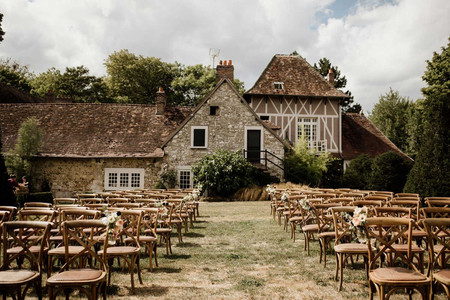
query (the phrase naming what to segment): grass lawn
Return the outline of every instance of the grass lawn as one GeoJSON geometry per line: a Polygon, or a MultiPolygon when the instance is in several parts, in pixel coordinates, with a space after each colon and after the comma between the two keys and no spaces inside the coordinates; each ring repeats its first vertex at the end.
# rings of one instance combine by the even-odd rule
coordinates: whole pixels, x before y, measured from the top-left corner
{"type": "MultiPolygon", "coordinates": [[[[366,282],[364,268],[360,262],[354,270],[348,268],[344,272],[343,291],[337,293],[337,284],[334,280],[335,260],[332,254],[328,254],[328,264],[326,268],[319,264],[318,241],[312,241],[311,255],[307,256],[304,250],[303,235],[299,232],[297,241],[293,243],[289,236],[271,217],[268,202],[216,202],[214,203],[201,203],[199,217],[193,229],[183,236],[184,243],[177,244],[176,234],[172,235],[173,247],[173,255],[166,256],[164,247],[158,248],[159,266],[151,274],[148,269],[148,258],[141,259],[142,273],[144,284],[140,285],[136,277],[136,292],[133,296],[130,291],[130,276],[116,269],[111,280],[110,299],[146,299],[150,298],[167,299],[368,299],[368,286],[366,282]]],[[[407,295],[395,295],[391,299],[407,299],[407,295]]],[[[434,299],[444,299],[445,295],[441,294],[434,299]]],[[[413,299],[419,299],[417,294],[413,299]]]]}

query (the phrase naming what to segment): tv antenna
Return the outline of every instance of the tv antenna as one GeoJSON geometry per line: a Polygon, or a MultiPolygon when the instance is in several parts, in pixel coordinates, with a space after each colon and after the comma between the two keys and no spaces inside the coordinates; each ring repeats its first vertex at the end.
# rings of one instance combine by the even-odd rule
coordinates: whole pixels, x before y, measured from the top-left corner
{"type": "Polygon", "coordinates": [[[209,54],[213,61],[212,67],[214,70],[215,66],[215,59],[219,57],[220,51],[220,49],[218,49],[210,48],[209,53],[209,54]]]}

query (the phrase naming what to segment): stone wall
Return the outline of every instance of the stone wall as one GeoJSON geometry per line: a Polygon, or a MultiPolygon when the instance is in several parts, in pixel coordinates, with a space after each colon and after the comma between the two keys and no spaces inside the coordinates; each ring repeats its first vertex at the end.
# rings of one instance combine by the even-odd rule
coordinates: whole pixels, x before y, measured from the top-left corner
{"type": "MultiPolygon", "coordinates": [[[[170,168],[177,170],[179,167],[192,166],[205,155],[213,153],[216,149],[221,149],[235,151],[237,150],[242,151],[245,146],[245,133],[246,127],[261,127],[263,134],[263,142],[262,149],[266,149],[281,158],[284,156],[284,148],[282,142],[275,137],[272,133],[256,120],[244,100],[241,99],[230,86],[228,82],[224,82],[216,91],[185,125],[168,143],[165,148],[165,155],[164,160],[170,168]],[[208,144],[207,149],[191,148],[191,126],[208,126],[208,144]],[[210,115],[210,106],[218,106],[217,115],[210,115]]],[[[282,176],[282,171],[274,166],[269,165],[269,168],[281,178],[282,176]]]]}
{"type": "Polygon", "coordinates": [[[44,180],[47,180],[55,197],[70,197],[74,192],[87,191],[92,191],[99,192],[104,190],[104,173],[105,168],[142,168],[145,170],[144,179],[144,188],[153,188],[158,180],[162,164],[162,159],[146,158],[121,158],[93,159],[88,158],[84,159],[62,158],[36,158],[33,164],[33,174],[35,174],[31,182],[35,190],[39,190],[44,180]]]}

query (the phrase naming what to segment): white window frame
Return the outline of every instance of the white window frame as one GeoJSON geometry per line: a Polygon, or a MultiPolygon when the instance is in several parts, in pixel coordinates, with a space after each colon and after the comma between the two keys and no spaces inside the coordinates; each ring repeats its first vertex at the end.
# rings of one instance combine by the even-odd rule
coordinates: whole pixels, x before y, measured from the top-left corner
{"type": "Polygon", "coordinates": [[[197,148],[204,149],[208,147],[208,126],[191,126],[191,148],[197,148]],[[194,146],[194,130],[196,129],[204,129],[205,131],[205,146],[194,146]]]}
{"type": "Polygon", "coordinates": [[[144,180],[145,170],[142,168],[105,168],[104,171],[105,172],[104,179],[104,190],[124,190],[143,189],[144,187],[144,180]],[[120,174],[123,173],[128,174],[128,182],[127,186],[120,187],[120,174]],[[113,174],[111,173],[116,173],[117,175],[117,186],[110,186],[109,183],[109,174],[113,174]],[[140,176],[139,177],[139,186],[135,187],[132,187],[132,174],[137,172],[140,176]]]}
{"type": "Polygon", "coordinates": [[[274,82],[274,87],[275,89],[284,90],[284,82],[274,82]]]}
{"type": "Polygon", "coordinates": [[[316,132],[314,137],[312,138],[314,139],[306,139],[311,142],[317,141],[321,138],[319,138],[320,130],[320,123],[318,118],[316,117],[311,117],[307,116],[305,117],[298,117],[297,120],[296,129],[297,133],[296,137],[298,142],[299,135],[300,137],[300,132],[299,128],[303,123],[303,126],[307,125],[311,126],[312,125],[316,125],[316,132]],[[310,121],[309,122],[305,122],[302,120],[307,119],[314,120],[314,122],[310,121]]]}
{"type": "Polygon", "coordinates": [[[181,188],[181,172],[189,172],[190,174],[190,179],[189,188],[192,188],[193,186],[193,173],[190,166],[181,166],[177,168],[177,183],[179,188],[181,188]]]}

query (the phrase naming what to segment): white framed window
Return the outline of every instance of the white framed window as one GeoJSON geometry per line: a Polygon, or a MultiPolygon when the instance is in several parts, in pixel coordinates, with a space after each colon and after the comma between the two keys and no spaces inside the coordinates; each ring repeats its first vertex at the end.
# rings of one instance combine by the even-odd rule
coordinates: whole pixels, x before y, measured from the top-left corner
{"type": "Polygon", "coordinates": [[[136,189],[140,189],[144,188],[144,178],[145,170],[138,168],[105,168],[104,187],[105,190],[121,190],[136,189]]]}
{"type": "Polygon", "coordinates": [[[316,141],[318,138],[318,122],[317,118],[306,118],[300,117],[298,118],[297,127],[297,136],[298,138],[303,137],[308,141],[316,141]]]}
{"type": "Polygon", "coordinates": [[[192,188],[193,186],[193,175],[190,167],[179,167],[178,170],[178,184],[179,188],[184,189],[192,188]]]}
{"type": "Polygon", "coordinates": [[[280,89],[280,90],[284,89],[284,83],[282,82],[274,82],[274,88],[276,89],[280,89]]]}
{"type": "Polygon", "coordinates": [[[191,148],[207,148],[208,146],[208,126],[191,126],[191,148]]]}

